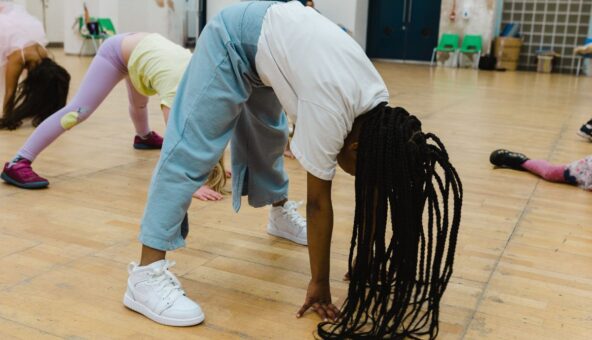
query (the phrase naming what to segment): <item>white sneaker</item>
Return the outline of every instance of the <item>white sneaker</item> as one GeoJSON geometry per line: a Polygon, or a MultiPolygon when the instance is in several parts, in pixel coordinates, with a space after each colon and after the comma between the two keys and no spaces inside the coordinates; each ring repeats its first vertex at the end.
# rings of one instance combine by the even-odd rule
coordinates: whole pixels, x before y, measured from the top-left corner
{"type": "Polygon", "coordinates": [[[126,292],[124,296],[123,302],[126,307],[139,313],[158,323],[171,326],[190,326],[199,324],[205,319],[204,315],[199,305],[187,297],[178,280],[168,269],[174,266],[175,262],[170,262],[166,260],[161,260],[142,267],[132,261],[128,267],[129,278],[126,292]]]}
{"type": "Polygon", "coordinates": [[[306,219],[299,214],[297,210],[302,203],[303,202],[287,201],[283,207],[272,207],[269,216],[269,222],[267,228],[268,233],[274,236],[284,238],[301,245],[307,245],[307,228],[306,219]]]}

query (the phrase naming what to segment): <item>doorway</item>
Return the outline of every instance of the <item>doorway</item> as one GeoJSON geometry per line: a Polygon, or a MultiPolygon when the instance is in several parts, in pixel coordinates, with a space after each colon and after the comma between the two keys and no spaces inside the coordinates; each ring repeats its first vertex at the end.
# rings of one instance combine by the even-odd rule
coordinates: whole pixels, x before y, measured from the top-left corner
{"type": "Polygon", "coordinates": [[[379,58],[418,61],[429,61],[433,50],[437,43],[438,38],[441,6],[441,0],[370,0],[368,27],[367,54],[372,58],[379,58]]]}

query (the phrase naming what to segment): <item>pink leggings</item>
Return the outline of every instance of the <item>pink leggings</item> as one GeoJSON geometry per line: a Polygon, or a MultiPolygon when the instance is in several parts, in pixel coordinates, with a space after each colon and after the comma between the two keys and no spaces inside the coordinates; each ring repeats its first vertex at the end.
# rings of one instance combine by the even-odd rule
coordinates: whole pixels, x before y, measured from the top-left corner
{"type": "Polygon", "coordinates": [[[522,167],[530,172],[538,175],[544,179],[549,181],[558,182],[572,182],[565,178],[566,172],[566,165],[556,165],[552,164],[545,160],[528,160],[522,164],[522,167]]]}
{"type": "Polygon", "coordinates": [[[122,57],[121,48],[122,41],[126,34],[120,34],[108,39],[103,43],[88,70],[78,91],[70,103],[60,110],[54,113],[38,126],[18,153],[18,155],[31,161],[41,152],[69,128],[87,119],[98,107],[118,82],[125,78],[126,82],[129,102],[129,112],[137,134],[143,137],[150,132],[147,109],[148,97],[142,95],[136,91],[128,77],[128,71],[122,57]]]}

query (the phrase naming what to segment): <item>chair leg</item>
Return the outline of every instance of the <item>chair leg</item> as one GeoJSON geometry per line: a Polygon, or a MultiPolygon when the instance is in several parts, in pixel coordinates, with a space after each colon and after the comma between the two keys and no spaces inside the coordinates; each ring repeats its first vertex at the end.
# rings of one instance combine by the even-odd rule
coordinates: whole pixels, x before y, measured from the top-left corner
{"type": "Polygon", "coordinates": [[[476,54],[477,58],[476,61],[473,62],[473,67],[474,69],[478,69],[480,59],[481,55],[481,52],[479,52],[476,54]]]}
{"type": "Polygon", "coordinates": [[[81,57],[83,52],[84,47],[86,42],[86,39],[83,38],[83,43],[81,45],[79,53],[79,57],[81,57]]]}
{"type": "Polygon", "coordinates": [[[582,59],[584,59],[580,57],[579,59],[578,57],[578,63],[576,72],[576,76],[579,77],[581,69],[582,59]]]}
{"type": "Polygon", "coordinates": [[[98,52],[98,49],[97,44],[94,38],[91,38],[92,40],[95,52],[95,56],[98,52]]]}
{"type": "Polygon", "coordinates": [[[431,66],[434,66],[434,62],[436,53],[436,48],[434,48],[431,59],[431,66]]]}

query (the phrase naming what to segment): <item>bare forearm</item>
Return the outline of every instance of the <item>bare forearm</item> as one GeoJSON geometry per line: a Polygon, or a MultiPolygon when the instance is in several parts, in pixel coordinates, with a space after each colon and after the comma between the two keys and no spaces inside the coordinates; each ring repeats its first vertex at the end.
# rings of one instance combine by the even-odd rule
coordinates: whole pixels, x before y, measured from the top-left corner
{"type": "Polygon", "coordinates": [[[14,100],[13,97],[18,85],[18,81],[23,70],[23,66],[19,58],[21,56],[14,53],[9,56],[6,68],[5,81],[5,90],[3,104],[2,108],[4,112],[10,100],[14,100]]]}
{"type": "Polygon", "coordinates": [[[312,280],[317,282],[329,280],[330,266],[330,252],[333,223],[333,213],[331,205],[327,206],[312,206],[308,203],[307,208],[308,245],[311,269],[312,280]]]}
{"type": "Polygon", "coordinates": [[[168,106],[162,105],[161,106],[161,111],[162,111],[165,124],[165,126],[168,122],[168,120],[170,113],[170,108],[168,106]]]}
{"type": "Polygon", "coordinates": [[[307,217],[307,227],[308,243],[312,280],[318,282],[328,282],[330,270],[330,253],[333,223],[333,213],[331,197],[331,183],[329,182],[320,180],[309,174],[308,182],[307,217]]]}
{"type": "Polygon", "coordinates": [[[3,106],[2,104],[3,112],[5,112],[6,111],[7,105],[14,93],[14,89],[10,88],[7,86],[5,90],[3,101],[3,106]]]}

